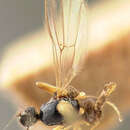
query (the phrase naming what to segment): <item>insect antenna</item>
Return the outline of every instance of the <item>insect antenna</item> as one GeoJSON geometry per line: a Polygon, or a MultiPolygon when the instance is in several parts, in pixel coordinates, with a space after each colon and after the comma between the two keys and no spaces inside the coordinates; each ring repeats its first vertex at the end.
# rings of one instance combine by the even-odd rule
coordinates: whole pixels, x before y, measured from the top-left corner
{"type": "Polygon", "coordinates": [[[14,115],[8,122],[2,129],[3,130],[5,130],[12,124],[16,117],[16,115],[14,115]]]}
{"type": "Polygon", "coordinates": [[[112,82],[111,82],[107,84],[106,83],[104,89],[102,90],[98,98],[97,99],[95,106],[95,110],[101,110],[103,107],[107,99],[116,88],[116,84],[112,82]]]}
{"type": "Polygon", "coordinates": [[[101,110],[105,103],[112,107],[114,109],[118,116],[120,123],[122,120],[122,118],[120,112],[116,106],[112,103],[109,101],[107,101],[107,99],[116,88],[116,84],[112,82],[108,83],[110,84],[106,84],[103,90],[97,100],[95,105],[95,109],[97,110],[101,110]]]}

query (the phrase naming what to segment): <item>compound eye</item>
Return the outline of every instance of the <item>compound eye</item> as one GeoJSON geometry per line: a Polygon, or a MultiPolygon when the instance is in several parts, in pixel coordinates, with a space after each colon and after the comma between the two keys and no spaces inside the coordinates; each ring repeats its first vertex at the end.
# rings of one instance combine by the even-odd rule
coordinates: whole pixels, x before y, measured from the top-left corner
{"type": "Polygon", "coordinates": [[[25,111],[25,113],[30,114],[34,114],[34,116],[36,112],[34,107],[28,107],[25,111]]]}
{"type": "Polygon", "coordinates": [[[27,115],[21,115],[19,118],[20,123],[25,127],[29,127],[28,119],[27,115]]]}

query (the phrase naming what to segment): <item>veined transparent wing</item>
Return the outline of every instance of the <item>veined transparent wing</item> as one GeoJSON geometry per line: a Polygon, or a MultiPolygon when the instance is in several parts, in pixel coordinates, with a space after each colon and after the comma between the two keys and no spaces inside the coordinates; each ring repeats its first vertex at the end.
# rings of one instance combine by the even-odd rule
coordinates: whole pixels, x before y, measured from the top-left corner
{"type": "Polygon", "coordinates": [[[86,18],[87,13],[87,9],[84,0],[45,0],[45,14],[46,22],[51,40],[52,40],[53,56],[55,66],[56,74],[56,86],[59,87],[65,87],[69,85],[74,77],[76,76],[79,69],[80,65],[79,65],[81,57],[80,57],[82,52],[84,52],[83,49],[84,47],[84,51],[86,47],[85,43],[87,42],[87,16],[86,18]],[[82,45],[80,44],[84,44],[84,46],[82,45]]]}

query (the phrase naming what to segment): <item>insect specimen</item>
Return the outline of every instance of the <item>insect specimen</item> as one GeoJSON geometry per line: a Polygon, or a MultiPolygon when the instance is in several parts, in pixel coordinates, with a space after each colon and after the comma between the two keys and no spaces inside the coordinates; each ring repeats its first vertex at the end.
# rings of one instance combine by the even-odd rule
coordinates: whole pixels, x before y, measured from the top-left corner
{"type": "Polygon", "coordinates": [[[90,96],[87,95],[83,92],[78,91],[77,89],[70,85],[71,82],[78,73],[80,57],[78,57],[79,52],[80,51],[76,49],[80,46],[81,42],[85,42],[87,35],[84,31],[86,26],[86,22],[84,22],[84,15],[86,14],[87,8],[86,4],[84,0],[45,0],[45,14],[46,24],[48,29],[49,35],[52,41],[52,46],[54,63],[55,67],[56,82],[56,86],[41,82],[37,82],[36,85],[40,88],[52,94],[52,98],[46,103],[42,105],[40,109],[40,113],[36,112],[35,107],[29,107],[22,113],[18,115],[20,123],[28,129],[39,120],[45,124],[49,126],[58,125],[54,130],[68,130],[72,129],[76,130],[83,129],[84,126],[91,126],[91,129],[94,129],[100,122],[102,116],[103,106],[107,104],[114,108],[118,115],[121,122],[121,118],[120,113],[116,106],[107,100],[108,98],[115,89],[117,84],[111,82],[105,85],[105,86],[101,92],[98,97],[90,96]],[[56,21],[57,17],[60,22],[56,21]]]}

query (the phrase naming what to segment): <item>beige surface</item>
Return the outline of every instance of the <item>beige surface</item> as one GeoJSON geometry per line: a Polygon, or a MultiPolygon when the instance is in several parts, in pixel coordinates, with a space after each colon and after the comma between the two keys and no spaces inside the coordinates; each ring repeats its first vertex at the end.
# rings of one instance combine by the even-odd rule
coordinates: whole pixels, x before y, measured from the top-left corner
{"type": "MultiPolygon", "coordinates": [[[[107,3],[100,5],[93,9],[90,9],[90,22],[89,35],[89,44],[88,48],[90,53],[87,53],[84,70],[76,77],[72,83],[76,87],[90,95],[98,95],[104,84],[110,81],[116,82],[118,86],[116,92],[111,96],[110,100],[116,104],[121,111],[121,113],[125,113],[130,109],[129,96],[130,91],[129,84],[129,73],[130,69],[129,68],[130,62],[129,58],[130,54],[130,15],[130,8],[127,7],[130,3],[128,0],[123,2],[107,3]]],[[[40,31],[33,34],[27,36],[22,39],[17,41],[11,46],[6,50],[1,66],[1,73],[0,77],[2,85],[2,89],[6,91],[7,90],[14,94],[14,98],[16,98],[28,105],[34,105],[39,109],[41,104],[49,99],[49,95],[48,95],[35,87],[35,82],[37,80],[55,84],[55,80],[53,71],[50,44],[46,31],[40,31]]],[[[116,115],[111,109],[106,106],[105,109],[103,120],[100,126],[100,130],[105,128],[106,129],[112,126],[117,119],[116,115]]],[[[40,130],[41,125],[36,125],[37,130],[40,130]]]]}

